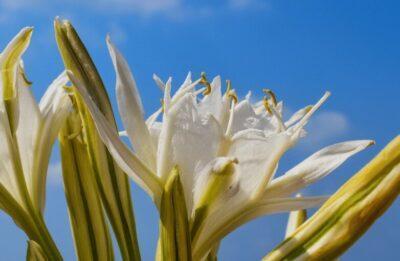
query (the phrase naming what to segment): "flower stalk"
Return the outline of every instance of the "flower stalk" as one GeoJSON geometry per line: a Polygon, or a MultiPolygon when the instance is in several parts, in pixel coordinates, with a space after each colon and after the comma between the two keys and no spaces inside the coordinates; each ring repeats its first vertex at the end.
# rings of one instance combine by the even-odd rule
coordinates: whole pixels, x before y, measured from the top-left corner
{"type": "Polygon", "coordinates": [[[187,210],[182,185],[179,176],[179,170],[176,166],[171,172],[171,174],[166,184],[162,195],[160,209],[160,233],[159,242],[156,261],[161,261],[174,260],[181,261],[188,261],[192,260],[191,245],[189,222],[187,216],[187,210]]]}
{"type": "Polygon", "coordinates": [[[397,136],[394,140],[387,145],[375,158],[348,181],[307,221],[302,225],[289,237],[263,259],[264,261],[301,259],[314,260],[331,260],[337,258],[355,242],[358,238],[362,236],[375,221],[383,214],[399,195],[400,189],[400,136],[397,136]]]}
{"type": "MultiPolygon", "coordinates": [[[[85,140],[87,143],[87,151],[90,162],[96,177],[96,182],[103,206],[116,236],[123,260],[140,260],[140,252],[137,240],[136,230],[131,198],[129,182],[127,177],[115,163],[99,137],[93,123],[85,104],[81,100],[80,96],[73,88],[72,92],[77,102],[77,107],[81,120],[85,140]]],[[[86,49],[72,25],[67,21],[63,21],[55,20],[55,26],[56,38],[62,58],[66,68],[74,73],[80,81],[84,82],[101,112],[112,127],[114,132],[117,132],[116,125],[112,110],[111,105],[100,76],[86,49]]]]}

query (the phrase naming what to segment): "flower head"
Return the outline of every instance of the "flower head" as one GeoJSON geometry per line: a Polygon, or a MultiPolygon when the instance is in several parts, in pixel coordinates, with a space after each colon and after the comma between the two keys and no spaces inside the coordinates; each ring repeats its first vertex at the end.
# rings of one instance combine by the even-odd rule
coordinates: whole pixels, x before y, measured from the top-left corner
{"type": "Polygon", "coordinates": [[[161,108],[144,120],[144,112],[138,89],[126,61],[108,38],[107,40],[109,49],[117,75],[116,88],[119,111],[133,150],[129,149],[119,138],[95,104],[85,86],[70,72],[70,78],[88,106],[103,141],[122,169],[128,174],[151,196],[158,206],[164,189],[172,169],[178,165],[190,224],[193,254],[194,258],[200,258],[207,254],[224,236],[245,222],[266,214],[309,208],[321,204],[327,197],[314,197],[294,198],[292,194],[330,173],[348,158],[372,144],[370,140],[353,141],[336,144],[323,149],[279,177],[275,178],[280,158],[305,135],[304,127],[314,113],[328,97],[328,92],[314,106],[308,106],[298,111],[287,121],[282,120],[283,103],[279,101],[272,91],[264,90],[265,96],[260,102],[252,103],[250,95],[240,101],[228,80],[226,92],[222,90],[221,78],[217,76],[210,83],[204,73],[199,79],[192,81],[190,73],[174,95],[171,95],[172,79],[170,78],[164,83],[158,76],[154,75],[156,83],[164,93],[161,108]]]}

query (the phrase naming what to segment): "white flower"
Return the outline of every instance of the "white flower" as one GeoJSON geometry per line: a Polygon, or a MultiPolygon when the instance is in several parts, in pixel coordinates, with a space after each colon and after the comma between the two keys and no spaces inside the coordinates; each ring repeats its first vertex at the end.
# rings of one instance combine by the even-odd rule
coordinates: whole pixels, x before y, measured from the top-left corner
{"type": "Polygon", "coordinates": [[[118,106],[121,118],[134,151],[130,150],[119,138],[92,100],[84,86],[69,72],[70,78],[84,99],[94,119],[101,138],[121,168],[135,180],[153,199],[158,204],[165,183],[173,167],[178,165],[183,186],[189,218],[192,224],[192,245],[194,258],[201,258],[228,233],[247,221],[266,214],[308,208],[321,204],[327,197],[294,198],[292,194],[327,175],[351,156],[373,143],[369,140],[344,142],[322,149],[280,177],[274,178],[280,158],[306,134],[303,128],[313,114],[329,96],[328,92],[315,105],[306,107],[296,112],[286,123],[282,119],[282,102],[278,102],[271,91],[265,90],[267,97],[259,103],[252,104],[249,95],[242,101],[238,102],[235,92],[229,88],[224,95],[221,90],[221,80],[218,76],[209,84],[203,75],[199,80],[192,82],[190,74],[171,98],[171,78],[165,83],[155,75],[156,84],[164,91],[163,106],[145,121],[142,103],[135,82],[126,62],[108,38],[107,42],[117,75],[116,87],[118,106]],[[199,98],[200,93],[204,94],[203,98],[199,98]],[[201,88],[195,88],[200,84],[201,88]]]}
{"type": "MultiPolygon", "coordinates": [[[[0,79],[0,139],[3,143],[0,147],[0,186],[3,197],[10,196],[24,209],[29,212],[32,207],[40,212],[44,209],[45,193],[45,185],[47,168],[52,146],[64,121],[71,107],[70,100],[66,92],[62,87],[69,81],[65,71],[50,85],[38,105],[34,99],[28,82],[25,77],[21,57],[28,46],[32,32],[32,28],[24,28],[7,46],[1,54],[0,59],[1,74],[0,79]]],[[[7,205],[10,201],[4,200],[1,205],[7,210],[7,205]]]]}

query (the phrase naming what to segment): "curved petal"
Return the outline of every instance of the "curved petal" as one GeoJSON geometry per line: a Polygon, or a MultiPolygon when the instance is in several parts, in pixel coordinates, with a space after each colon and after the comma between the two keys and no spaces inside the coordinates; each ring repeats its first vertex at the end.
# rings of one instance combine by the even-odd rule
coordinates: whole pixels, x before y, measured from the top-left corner
{"type": "Polygon", "coordinates": [[[21,67],[17,68],[17,75],[15,87],[16,89],[16,108],[13,114],[14,118],[8,120],[12,121],[14,126],[19,155],[27,187],[31,196],[33,196],[33,176],[31,172],[34,166],[34,159],[37,155],[35,152],[35,147],[36,141],[39,135],[40,126],[42,123],[42,118],[40,114],[39,108],[26,81],[21,67]]]}
{"type": "Polygon", "coordinates": [[[14,152],[12,141],[12,138],[8,124],[6,112],[0,109],[0,138],[3,142],[2,146],[0,146],[0,182],[4,188],[8,191],[19,204],[23,205],[23,201],[21,193],[19,189],[17,178],[17,173],[14,166],[15,158],[13,157],[19,157],[14,152]]]}
{"type": "Polygon", "coordinates": [[[235,216],[231,217],[228,221],[222,224],[214,221],[220,215],[224,215],[224,212],[216,212],[207,219],[207,230],[204,229],[200,239],[194,247],[194,258],[200,258],[217,242],[230,233],[242,225],[261,216],[277,213],[287,212],[302,209],[313,208],[322,204],[330,197],[324,196],[318,196],[316,197],[292,198],[278,198],[257,202],[242,209],[238,209],[235,216]]]}
{"type": "Polygon", "coordinates": [[[237,169],[240,174],[239,177],[238,176],[241,189],[249,198],[261,191],[259,190],[265,190],[269,181],[274,174],[279,161],[282,156],[293,144],[292,138],[284,132],[276,134],[272,134],[266,137],[262,131],[254,130],[248,130],[237,133],[234,137],[233,136],[227,156],[238,159],[237,169]]]}
{"type": "Polygon", "coordinates": [[[34,159],[33,167],[31,170],[32,180],[32,184],[28,184],[31,188],[33,192],[33,202],[40,210],[44,211],[45,195],[45,187],[47,172],[47,168],[53,145],[62,126],[66,118],[72,107],[72,104],[67,92],[64,88],[69,80],[65,71],[57,77],[49,87],[40,101],[39,106],[42,119],[34,145],[34,149],[32,152],[34,159]]]}
{"type": "Polygon", "coordinates": [[[17,79],[17,68],[19,64],[22,55],[25,51],[29,45],[33,29],[32,27],[25,27],[11,40],[3,51],[0,56],[0,68],[2,72],[0,75],[0,81],[1,85],[0,92],[0,100],[10,100],[16,96],[16,87],[15,87],[17,79]]]}
{"type": "Polygon", "coordinates": [[[69,77],[73,84],[74,84],[84,100],[93,118],[100,136],[111,154],[120,167],[125,172],[154,199],[154,201],[158,202],[161,196],[162,190],[159,179],[139,160],[119,138],[118,133],[116,133],[96,106],[84,87],[74,76],[71,72],[67,72],[69,77]]]}
{"type": "Polygon", "coordinates": [[[352,141],[335,144],[327,147],[317,152],[290,170],[282,176],[272,181],[265,193],[265,198],[273,196],[287,196],[326,176],[343,163],[350,157],[375,143],[370,140],[360,140],[358,141],[352,141]]]}
{"type": "Polygon", "coordinates": [[[134,149],[140,159],[151,169],[155,172],[156,166],[156,151],[153,145],[150,134],[144,119],[144,113],[142,104],[138,90],[134,79],[127,63],[121,54],[111,42],[109,36],[107,39],[107,43],[116,73],[116,89],[119,112],[120,112],[121,118],[134,149]]]}

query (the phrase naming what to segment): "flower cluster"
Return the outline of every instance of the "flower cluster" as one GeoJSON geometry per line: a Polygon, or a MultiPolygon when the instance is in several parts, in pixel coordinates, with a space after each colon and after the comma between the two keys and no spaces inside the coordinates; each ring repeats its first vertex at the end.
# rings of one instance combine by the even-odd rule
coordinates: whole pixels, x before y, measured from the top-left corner
{"type": "Polygon", "coordinates": [[[165,82],[156,75],[152,78],[164,94],[159,109],[146,118],[139,90],[127,62],[108,37],[106,41],[116,74],[116,94],[119,112],[125,131],[118,132],[115,118],[107,92],[93,62],[75,30],[69,22],[55,20],[56,39],[66,69],[48,88],[39,104],[35,103],[24,69],[22,57],[30,42],[32,28],[25,28],[9,43],[0,56],[0,140],[0,206],[28,236],[27,260],[63,260],[61,255],[46,226],[44,218],[46,173],[53,144],[58,137],[61,154],[63,181],[77,257],[81,260],[114,260],[111,230],[114,234],[123,260],[141,260],[129,186],[129,176],[151,197],[159,212],[159,236],[156,260],[216,260],[219,246],[224,237],[234,230],[256,218],[280,212],[290,212],[285,240],[264,258],[264,260],[334,260],[350,247],[396,199],[400,190],[400,136],[396,137],[381,153],[331,196],[321,195],[306,197],[298,196],[301,190],[327,176],[352,156],[373,144],[373,140],[358,140],[339,143],[323,148],[283,173],[278,167],[281,158],[306,135],[306,125],[331,94],[327,91],[318,101],[299,110],[289,117],[284,116],[283,102],[270,89],[263,89],[264,97],[256,102],[250,93],[240,100],[228,79],[225,88],[219,75],[210,81],[204,73],[193,79],[190,72],[181,85],[173,91],[171,77],[165,82]],[[306,209],[320,207],[314,215],[307,219],[306,209]],[[130,144],[124,142],[121,136],[127,136],[130,144]]]}

